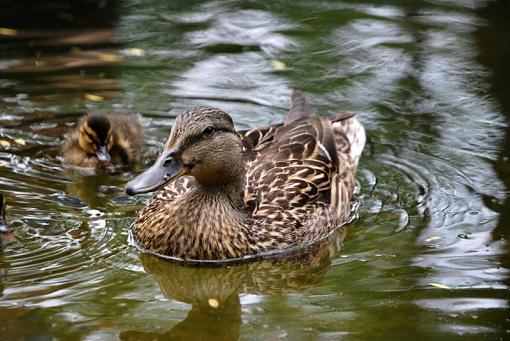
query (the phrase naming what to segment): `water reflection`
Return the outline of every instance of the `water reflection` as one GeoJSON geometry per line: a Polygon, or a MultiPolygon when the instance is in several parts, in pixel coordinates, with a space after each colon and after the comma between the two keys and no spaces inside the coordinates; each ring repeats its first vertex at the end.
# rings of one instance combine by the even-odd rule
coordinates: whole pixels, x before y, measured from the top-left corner
{"type": "MultiPolygon", "coordinates": [[[[8,193],[11,205],[7,216],[22,242],[5,248],[0,263],[3,292],[0,302],[0,329],[17,338],[70,338],[118,338],[163,338],[167,335],[193,333],[203,323],[211,334],[222,331],[231,338],[412,338],[469,336],[506,338],[509,276],[508,227],[508,92],[507,59],[508,5],[503,1],[317,1],[273,2],[219,1],[78,1],[28,2],[2,1],[0,26],[17,31],[0,30],[0,138],[8,148],[0,146],[0,189],[8,193]],[[147,158],[157,155],[176,115],[187,105],[215,105],[231,113],[240,130],[282,120],[291,86],[304,90],[320,115],[333,115],[343,110],[357,110],[371,138],[359,171],[358,219],[351,224],[342,251],[325,263],[304,265],[300,287],[285,289],[287,283],[268,269],[215,269],[183,268],[142,256],[145,273],[134,250],[126,248],[127,231],[135,212],[148,198],[127,198],[121,189],[132,174],[118,174],[111,178],[74,176],[62,168],[58,151],[66,131],[85,111],[100,109],[143,114],[147,128],[147,158]],[[207,302],[214,294],[220,305],[215,309],[207,302]],[[195,282],[179,282],[173,276],[183,276],[195,282]],[[430,283],[451,287],[442,290],[430,283]]],[[[290,270],[279,264],[266,263],[283,274],[290,270]]]]}
{"type": "MultiPolygon", "coordinates": [[[[490,77],[492,90],[501,110],[502,114],[506,116],[507,120],[510,120],[510,100],[508,96],[510,73],[510,47],[507,37],[507,33],[510,29],[508,18],[510,14],[510,3],[506,1],[496,1],[481,9],[479,13],[483,19],[488,21],[489,25],[480,27],[475,34],[480,50],[479,59],[493,71],[490,77]]],[[[498,223],[491,233],[492,240],[501,242],[503,251],[498,257],[502,271],[506,270],[501,290],[507,290],[510,286],[510,259],[509,244],[510,236],[508,227],[510,226],[510,195],[505,200],[495,200],[489,197],[484,197],[484,201],[488,207],[499,213],[498,223]]],[[[498,157],[493,162],[494,169],[498,176],[505,184],[506,190],[510,189],[510,127],[506,127],[505,137],[500,143],[498,157]]],[[[493,317],[494,325],[508,325],[509,319],[506,313],[502,313],[493,317]]],[[[508,299],[505,298],[506,302],[499,302],[507,305],[503,312],[508,311],[508,299]]]]}
{"type": "Polygon", "coordinates": [[[18,107],[27,107],[68,102],[85,99],[94,102],[119,96],[120,85],[116,81],[115,67],[124,61],[125,57],[118,53],[119,44],[116,39],[116,27],[118,23],[120,1],[113,0],[105,1],[79,1],[70,2],[66,1],[55,1],[43,4],[37,1],[20,2],[14,1],[2,1],[0,37],[2,57],[0,61],[0,91],[7,108],[18,107]],[[17,96],[13,98],[4,95],[13,92],[17,92],[17,96]],[[71,70],[66,74],[61,73],[65,70],[71,70]],[[29,81],[25,76],[30,74],[29,81]]]}
{"type": "Polygon", "coordinates": [[[191,308],[184,320],[176,324],[164,334],[131,330],[122,332],[119,337],[124,340],[153,339],[200,339],[237,340],[242,319],[242,310],[239,296],[249,294],[258,295],[260,300],[264,300],[264,296],[302,291],[321,282],[331,266],[331,257],[338,252],[345,237],[346,229],[342,228],[335,233],[328,242],[323,242],[313,246],[304,252],[283,258],[261,261],[226,267],[198,268],[169,262],[148,254],[139,255],[145,271],[157,281],[162,292],[166,298],[190,304],[191,308]]]}

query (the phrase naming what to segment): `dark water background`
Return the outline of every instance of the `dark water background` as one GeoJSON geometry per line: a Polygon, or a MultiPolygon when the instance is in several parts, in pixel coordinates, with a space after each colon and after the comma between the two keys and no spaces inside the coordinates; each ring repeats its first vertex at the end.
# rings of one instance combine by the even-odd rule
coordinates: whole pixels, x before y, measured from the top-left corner
{"type": "Polygon", "coordinates": [[[463,0],[306,1],[9,1],[1,0],[0,9],[0,141],[0,190],[6,193],[9,204],[7,218],[21,242],[0,251],[0,339],[166,339],[173,338],[268,339],[454,339],[508,339],[510,332],[509,294],[510,154],[510,2],[463,0]],[[357,110],[370,138],[360,164],[356,222],[349,224],[342,248],[335,256],[296,261],[268,261],[221,269],[194,269],[166,263],[150,256],[142,256],[127,245],[127,229],[137,211],[149,197],[129,198],[123,192],[124,183],[134,175],[83,177],[63,170],[58,149],[67,131],[86,110],[105,110],[142,114],[146,128],[146,164],[159,152],[176,115],[186,107],[204,103],[229,111],[241,130],[283,120],[292,87],[302,89],[321,115],[332,115],[344,110],[357,110]]]}

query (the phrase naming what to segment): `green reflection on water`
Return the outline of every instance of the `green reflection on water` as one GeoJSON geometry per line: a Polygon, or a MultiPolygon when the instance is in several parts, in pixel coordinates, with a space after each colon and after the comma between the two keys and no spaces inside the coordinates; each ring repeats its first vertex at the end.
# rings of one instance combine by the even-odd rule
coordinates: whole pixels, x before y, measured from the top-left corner
{"type": "Polygon", "coordinates": [[[450,338],[504,338],[508,333],[508,276],[507,215],[508,162],[507,99],[504,94],[508,89],[506,40],[508,5],[452,1],[353,1],[288,2],[120,1],[35,4],[30,7],[11,1],[2,6],[0,25],[18,29],[19,36],[0,36],[0,138],[12,142],[12,148],[0,151],[0,190],[6,192],[9,204],[7,216],[22,243],[9,246],[0,254],[0,332],[12,339],[71,339],[96,338],[148,339],[189,338],[299,339],[450,338]],[[359,174],[358,219],[348,226],[342,251],[331,245],[314,251],[308,259],[267,261],[226,268],[188,268],[139,254],[127,246],[127,230],[136,211],[148,198],[129,198],[122,192],[123,185],[133,174],[92,177],[75,176],[63,170],[57,154],[65,133],[84,111],[100,109],[141,113],[147,124],[147,166],[161,148],[174,118],[183,107],[199,104],[215,105],[231,113],[240,129],[280,121],[285,113],[291,86],[304,90],[321,115],[331,115],[343,110],[358,110],[371,139],[362,159],[359,174]],[[275,70],[273,60],[285,63],[284,70],[275,70]],[[438,289],[429,283],[440,283],[452,289],[438,289]],[[23,146],[13,143],[18,137],[27,143],[23,146]]]}

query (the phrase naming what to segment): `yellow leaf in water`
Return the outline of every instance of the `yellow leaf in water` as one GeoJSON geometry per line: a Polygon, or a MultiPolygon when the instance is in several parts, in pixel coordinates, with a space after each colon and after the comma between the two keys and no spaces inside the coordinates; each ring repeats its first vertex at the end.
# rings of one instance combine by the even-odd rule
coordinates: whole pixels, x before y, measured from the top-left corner
{"type": "Polygon", "coordinates": [[[425,242],[430,242],[438,240],[442,238],[443,237],[437,236],[432,236],[428,237],[426,240],[425,238],[425,242]]]}
{"type": "Polygon", "coordinates": [[[97,95],[89,94],[85,94],[85,98],[88,100],[96,102],[99,102],[104,100],[104,97],[97,95]]]}
{"type": "Polygon", "coordinates": [[[213,308],[218,308],[219,306],[219,301],[214,298],[209,298],[208,300],[208,304],[213,308]]]}
{"type": "Polygon", "coordinates": [[[26,144],[25,140],[21,138],[18,138],[13,141],[18,145],[23,146],[27,145],[26,144]]]}
{"type": "Polygon", "coordinates": [[[122,56],[111,54],[100,54],[99,57],[100,60],[106,62],[119,62],[123,60],[124,59],[122,56]]]}
{"type": "Polygon", "coordinates": [[[272,60],[271,63],[275,70],[282,70],[286,69],[286,64],[284,62],[277,60],[272,60]]]}
{"type": "Polygon", "coordinates": [[[0,27],[0,35],[10,36],[14,36],[17,35],[17,30],[8,28],[0,27]]]}
{"type": "Polygon", "coordinates": [[[0,161],[0,167],[9,167],[10,164],[8,162],[1,160],[0,161]]]}
{"type": "Polygon", "coordinates": [[[143,49],[137,48],[128,48],[125,50],[128,55],[133,56],[143,56],[145,55],[145,51],[143,49]]]}
{"type": "Polygon", "coordinates": [[[439,283],[430,282],[429,285],[437,288],[446,289],[451,289],[450,287],[439,283]]]}
{"type": "Polygon", "coordinates": [[[7,148],[11,146],[11,143],[9,141],[5,140],[0,140],[0,146],[5,147],[3,148],[7,148]]]}

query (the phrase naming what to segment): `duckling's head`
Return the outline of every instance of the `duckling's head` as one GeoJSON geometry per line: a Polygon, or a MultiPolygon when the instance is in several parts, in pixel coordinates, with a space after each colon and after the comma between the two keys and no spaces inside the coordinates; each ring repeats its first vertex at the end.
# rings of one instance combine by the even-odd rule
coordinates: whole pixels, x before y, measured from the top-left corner
{"type": "Polygon", "coordinates": [[[95,154],[104,168],[111,164],[111,157],[109,153],[114,143],[111,124],[109,119],[103,115],[94,114],[86,117],[82,120],[79,130],[79,146],[85,151],[90,154],[95,154]]]}
{"type": "Polygon", "coordinates": [[[5,220],[5,198],[4,194],[0,192],[0,245],[15,241],[16,239],[10,228],[7,224],[5,220]]]}
{"type": "Polygon", "coordinates": [[[243,181],[245,172],[241,141],[235,131],[234,125],[231,117],[220,109],[208,107],[195,107],[185,111],[177,117],[163,151],[154,165],[131,181],[126,188],[127,194],[132,195],[154,191],[176,178],[183,175],[192,175],[198,183],[205,186],[225,186],[232,183],[238,183],[243,181]]]}

